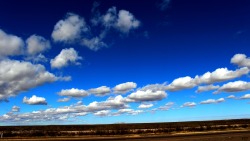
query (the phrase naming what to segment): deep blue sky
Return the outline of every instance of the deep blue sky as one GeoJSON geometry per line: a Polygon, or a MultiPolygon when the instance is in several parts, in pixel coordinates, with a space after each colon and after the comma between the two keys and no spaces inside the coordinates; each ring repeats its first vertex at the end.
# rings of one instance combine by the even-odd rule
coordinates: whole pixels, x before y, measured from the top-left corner
{"type": "MultiPolygon", "coordinates": [[[[249,96],[250,85],[248,73],[250,66],[250,61],[248,57],[250,53],[250,1],[246,0],[156,0],[135,1],[115,0],[103,0],[95,1],[91,0],[57,1],[46,0],[28,1],[7,0],[0,2],[2,6],[0,10],[0,30],[4,35],[0,33],[0,99],[1,103],[0,124],[52,124],[56,123],[71,124],[85,124],[131,122],[154,122],[192,120],[203,120],[233,118],[249,118],[249,96]],[[56,37],[52,35],[60,20],[66,22],[70,14],[85,21],[84,27],[87,31],[77,28],[77,32],[81,32],[76,38],[71,30],[56,37]],[[49,81],[47,77],[43,82],[38,84],[37,78],[28,73],[27,78],[34,80],[34,86],[19,86],[19,82],[29,83],[24,73],[33,67],[37,68],[38,64],[44,66],[45,71],[54,75],[54,81],[49,81]],[[50,47],[37,53],[27,53],[28,40],[32,35],[39,36],[49,43],[50,47]],[[80,58],[70,61],[66,59],[67,63],[60,67],[56,67],[51,64],[52,60],[65,50],[69,51],[70,47],[80,58]],[[10,36],[19,38],[23,43],[21,53],[10,53],[6,55],[6,50],[12,50],[10,36]],[[104,26],[103,18],[112,7],[116,8],[115,18],[109,26],[104,26]],[[211,77],[209,82],[204,82],[194,76],[201,76],[207,72],[212,72],[227,67],[227,71],[217,73],[211,77]],[[133,82],[137,86],[126,87],[127,91],[116,94],[113,88],[119,84],[129,84],[125,82],[133,82]],[[88,40],[96,37],[101,40],[97,43],[104,43],[105,47],[97,45],[95,50],[82,42],[88,40]],[[99,96],[91,90],[103,86],[109,87],[110,92],[99,96]],[[85,91],[88,96],[70,96],[69,91],[72,87],[78,92],[85,91]],[[34,111],[48,115],[39,119],[24,118],[24,114],[35,118],[34,111]],[[110,99],[115,97],[123,97],[124,99],[120,101],[116,99],[115,102],[124,105],[119,107],[110,104],[110,99]],[[207,91],[197,93],[198,86],[215,86],[207,91]],[[183,84],[185,80],[173,84],[175,79],[187,77],[194,79],[183,84]],[[237,55],[243,57],[240,62],[232,62],[232,58],[237,55]],[[23,69],[14,62],[19,62],[21,66],[30,62],[27,70],[23,69]],[[47,59],[37,61],[32,60],[41,54],[47,59]],[[6,72],[9,64],[16,74],[6,72]],[[97,104],[97,111],[90,108],[95,100],[97,104]],[[61,90],[68,90],[68,95],[60,96],[61,90]],[[99,19],[98,24],[94,25],[91,21],[95,17],[99,19]],[[158,84],[146,90],[142,88],[151,84],[158,84]],[[131,20],[119,24],[119,20],[125,20],[130,16],[131,20]],[[65,102],[57,102],[62,98],[70,98],[65,102]],[[243,69],[247,71],[239,75],[238,69],[243,69]],[[128,15],[118,17],[124,10],[128,15]],[[70,80],[62,81],[66,76],[71,76],[70,80]],[[100,109],[103,105],[105,100],[107,108],[100,109]],[[72,35],[62,39],[70,31],[72,35]],[[60,114],[61,109],[69,109],[60,114]],[[11,90],[10,94],[3,90],[11,90]],[[166,103],[169,107],[162,108],[166,103]],[[226,89],[223,85],[231,86],[226,89]],[[106,33],[102,38],[101,33],[106,33]],[[235,87],[236,83],[242,84],[235,87]],[[98,5],[93,11],[94,5],[98,5]],[[75,104],[82,100],[81,104],[75,104]],[[24,97],[29,100],[25,102],[24,97]],[[227,97],[234,94],[234,97],[227,97]],[[16,79],[6,79],[12,77],[16,79]],[[49,114],[49,110],[54,111],[49,114]],[[135,24],[133,28],[131,23],[135,24]],[[35,95],[34,99],[30,98],[35,95]]],[[[32,73],[39,74],[39,69],[32,73]]],[[[66,58],[73,55],[65,54],[66,58]]],[[[38,44],[32,46],[37,49],[38,44]]]]}

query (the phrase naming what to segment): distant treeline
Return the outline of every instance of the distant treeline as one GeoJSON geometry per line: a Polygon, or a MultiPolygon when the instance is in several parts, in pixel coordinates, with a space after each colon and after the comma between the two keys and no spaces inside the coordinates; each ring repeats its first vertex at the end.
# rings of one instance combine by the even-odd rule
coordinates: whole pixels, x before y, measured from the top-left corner
{"type": "Polygon", "coordinates": [[[71,136],[94,135],[116,135],[131,134],[135,134],[156,133],[154,134],[163,133],[170,133],[184,131],[188,132],[199,131],[219,130],[232,129],[246,128],[250,127],[250,119],[237,119],[233,120],[226,120],[204,121],[178,122],[154,123],[144,123],[122,124],[112,124],[90,125],[57,125],[35,126],[0,126],[0,132],[3,131],[5,137],[25,137],[46,136],[71,136]]]}

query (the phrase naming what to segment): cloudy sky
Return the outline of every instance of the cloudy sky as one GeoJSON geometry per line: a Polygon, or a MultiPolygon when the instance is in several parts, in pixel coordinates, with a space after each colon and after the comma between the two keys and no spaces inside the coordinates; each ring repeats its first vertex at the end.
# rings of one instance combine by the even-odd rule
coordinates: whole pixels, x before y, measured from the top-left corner
{"type": "Polygon", "coordinates": [[[53,2],[46,0],[28,1],[7,0],[1,2],[0,17],[0,125],[61,124],[94,124],[144,122],[157,122],[245,118],[250,118],[250,83],[249,79],[250,67],[250,1],[246,0],[156,0],[135,1],[115,0],[86,0],[82,1],[78,0],[71,1],[67,0],[53,2]]]}

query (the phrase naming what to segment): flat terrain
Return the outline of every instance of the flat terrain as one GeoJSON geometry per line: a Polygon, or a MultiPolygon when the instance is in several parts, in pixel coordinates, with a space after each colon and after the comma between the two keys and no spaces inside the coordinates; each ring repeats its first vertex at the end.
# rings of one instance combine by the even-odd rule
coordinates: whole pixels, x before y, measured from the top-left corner
{"type": "Polygon", "coordinates": [[[54,137],[46,138],[47,137],[33,138],[6,138],[0,139],[0,141],[20,141],[18,140],[27,141],[43,141],[47,140],[74,141],[81,141],[79,140],[86,141],[92,141],[103,140],[122,141],[126,140],[129,141],[250,141],[250,131],[239,131],[237,132],[225,132],[211,133],[191,134],[186,134],[166,135],[161,135],[153,136],[155,135],[149,136],[118,136],[112,137],[104,136],[74,137],[57,137],[59,138],[54,137]]]}

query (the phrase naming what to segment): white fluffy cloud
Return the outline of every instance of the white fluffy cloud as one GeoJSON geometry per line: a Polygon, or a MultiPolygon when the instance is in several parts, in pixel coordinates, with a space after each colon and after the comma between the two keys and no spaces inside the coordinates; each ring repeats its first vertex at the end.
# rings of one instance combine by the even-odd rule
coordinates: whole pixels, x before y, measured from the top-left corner
{"type": "Polygon", "coordinates": [[[246,94],[242,96],[241,95],[240,99],[250,99],[250,94],[246,94]]]}
{"type": "Polygon", "coordinates": [[[229,70],[226,68],[219,68],[212,72],[208,72],[197,78],[199,84],[206,83],[206,84],[210,84],[212,83],[225,81],[241,77],[243,75],[245,75],[249,73],[249,69],[247,67],[243,67],[243,68],[238,69],[234,71],[230,70],[229,70]]]}
{"type": "Polygon", "coordinates": [[[139,105],[138,108],[145,109],[150,108],[154,105],[152,104],[143,104],[143,103],[139,105]]]}
{"type": "Polygon", "coordinates": [[[123,114],[133,115],[137,115],[144,112],[141,110],[125,109],[121,109],[119,110],[115,113],[112,114],[116,116],[123,114]]]}
{"type": "Polygon", "coordinates": [[[248,57],[244,54],[235,54],[231,59],[231,63],[235,64],[241,67],[246,67],[250,68],[250,58],[246,58],[248,57]]]}
{"type": "Polygon", "coordinates": [[[90,39],[85,38],[83,39],[82,40],[81,44],[85,46],[94,51],[96,51],[104,47],[105,47],[109,46],[104,42],[103,43],[102,38],[98,37],[94,37],[90,39]]]}
{"type": "Polygon", "coordinates": [[[87,31],[87,27],[84,19],[78,15],[77,15],[73,13],[68,13],[65,18],[65,19],[58,21],[54,27],[54,29],[51,36],[52,36],[53,40],[57,42],[66,42],[66,43],[74,41],[77,39],[78,39],[81,37],[81,33],[87,31]]]}
{"type": "Polygon", "coordinates": [[[135,18],[133,14],[126,10],[120,10],[118,14],[118,17],[117,22],[115,28],[124,33],[128,33],[130,30],[138,28],[140,25],[140,21],[135,18]]]}
{"type": "Polygon", "coordinates": [[[226,98],[231,99],[235,99],[237,98],[233,95],[230,95],[226,98]]]}
{"type": "Polygon", "coordinates": [[[199,86],[197,90],[196,89],[196,93],[199,93],[212,90],[218,89],[220,86],[218,85],[214,85],[210,84],[210,85],[203,86],[199,86]]]}
{"type": "Polygon", "coordinates": [[[108,94],[111,93],[111,89],[109,87],[105,86],[101,86],[101,87],[89,89],[88,92],[95,95],[99,96],[103,96],[108,94]]]}
{"type": "Polygon", "coordinates": [[[250,84],[249,82],[241,81],[233,81],[235,82],[230,82],[225,84],[218,89],[219,90],[215,92],[215,94],[221,92],[238,92],[243,91],[250,90],[250,84]]]}
{"type": "Polygon", "coordinates": [[[133,82],[127,82],[125,83],[120,84],[116,85],[113,89],[113,92],[119,94],[123,94],[128,92],[137,87],[137,84],[133,82]]]}
{"type": "Polygon", "coordinates": [[[107,116],[112,112],[109,110],[100,110],[102,111],[98,111],[94,113],[94,115],[99,116],[107,116]]]}
{"type": "Polygon", "coordinates": [[[216,100],[214,99],[210,99],[203,101],[200,102],[200,104],[211,104],[224,102],[226,100],[224,98],[220,98],[216,100]]]}
{"type": "Polygon", "coordinates": [[[159,83],[155,84],[149,84],[141,88],[139,88],[139,90],[146,91],[146,90],[159,91],[163,91],[167,90],[168,87],[166,83],[158,84],[159,83]]]}
{"type": "Polygon", "coordinates": [[[196,103],[194,102],[186,102],[180,107],[195,107],[196,105],[196,103]]]}
{"type": "Polygon", "coordinates": [[[55,57],[55,58],[50,61],[51,67],[54,68],[61,68],[67,66],[71,63],[72,64],[77,64],[77,65],[81,63],[77,62],[77,61],[82,59],[74,49],[75,48],[69,48],[67,49],[63,49],[60,53],[60,54],[55,57]]]}
{"type": "Polygon", "coordinates": [[[23,52],[24,43],[22,39],[21,38],[14,35],[8,34],[4,32],[4,31],[0,29],[0,57],[10,56],[17,55],[21,55],[23,52]]]}
{"type": "Polygon", "coordinates": [[[51,46],[49,40],[46,40],[44,37],[36,35],[34,35],[30,36],[26,41],[27,47],[27,53],[30,55],[35,55],[43,52],[49,49],[50,49],[51,46]]]}
{"type": "Polygon", "coordinates": [[[64,89],[57,93],[61,96],[65,96],[74,97],[85,97],[89,95],[90,94],[86,91],[81,89],[72,88],[70,89],[64,89]]]}
{"type": "Polygon", "coordinates": [[[188,76],[184,77],[181,77],[174,80],[173,81],[172,83],[168,85],[166,89],[171,91],[175,91],[185,89],[192,88],[196,86],[197,85],[195,79],[192,78],[188,76]]]}
{"type": "Polygon", "coordinates": [[[29,62],[5,59],[0,61],[0,99],[3,100],[8,98],[9,97],[17,95],[21,92],[26,91],[30,89],[41,85],[59,80],[61,80],[66,81],[70,79],[70,77],[57,77],[53,74],[47,71],[43,65],[37,64],[35,65],[29,62]]]}
{"type": "Polygon", "coordinates": [[[23,99],[23,103],[31,105],[47,105],[46,99],[42,97],[38,97],[35,95],[34,94],[31,98],[25,97],[23,99]]]}
{"type": "Polygon", "coordinates": [[[144,91],[138,90],[138,91],[131,93],[127,98],[128,101],[135,102],[152,101],[156,101],[161,100],[167,96],[167,93],[164,91],[156,91],[148,90],[144,91]]]}
{"type": "Polygon", "coordinates": [[[19,112],[20,111],[20,107],[16,106],[13,106],[11,111],[14,112],[19,112]]]}

